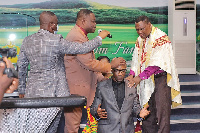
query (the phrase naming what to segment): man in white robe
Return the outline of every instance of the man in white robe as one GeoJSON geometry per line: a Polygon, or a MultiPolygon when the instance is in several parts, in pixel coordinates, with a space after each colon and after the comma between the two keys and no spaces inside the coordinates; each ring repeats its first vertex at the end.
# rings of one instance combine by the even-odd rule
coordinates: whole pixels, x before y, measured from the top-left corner
{"type": "Polygon", "coordinates": [[[142,125],[144,133],[170,133],[170,120],[171,106],[175,107],[183,103],[182,102],[180,92],[180,88],[178,76],[175,65],[174,60],[171,42],[168,37],[164,32],[157,28],[152,25],[149,20],[147,16],[141,16],[136,19],[135,23],[135,27],[137,32],[139,36],[136,42],[135,49],[133,55],[130,73],[131,75],[127,78],[129,81],[129,86],[133,86],[137,87],[141,106],[149,105],[150,115],[143,121],[142,125]]]}

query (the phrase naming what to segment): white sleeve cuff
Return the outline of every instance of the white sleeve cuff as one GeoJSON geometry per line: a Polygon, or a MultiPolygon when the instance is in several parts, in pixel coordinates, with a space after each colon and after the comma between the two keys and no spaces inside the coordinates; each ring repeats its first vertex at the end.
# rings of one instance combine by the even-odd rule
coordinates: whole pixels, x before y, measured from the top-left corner
{"type": "Polygon", "coordinates": [[[99,36],[96,36],[101,40],[103,39],[99,36]]]}

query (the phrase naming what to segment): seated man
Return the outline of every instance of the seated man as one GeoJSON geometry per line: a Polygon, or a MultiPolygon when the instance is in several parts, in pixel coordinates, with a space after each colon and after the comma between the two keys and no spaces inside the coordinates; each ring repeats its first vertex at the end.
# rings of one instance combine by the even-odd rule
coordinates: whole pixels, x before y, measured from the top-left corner
{"type": "Polygon", "coordinates": [[[126,64],[125,64],[112,69],[113,76],[109,79],[98,83],[96,91],[94,100],[90,110],[92,115],[97,119],[99,119],[97,132],[100,133],[133,133],[134,131],[134,122],[133,117],[136,116],[139,118],[143,118],[147,116],[150,112],[147,110],[148,106],[147,106],[141,110],[139,102],[137,95],[137,89],[133,87],[129,88],[127,83],[124,79],[126,72],[126,68],[127,68],[126,64]]]}

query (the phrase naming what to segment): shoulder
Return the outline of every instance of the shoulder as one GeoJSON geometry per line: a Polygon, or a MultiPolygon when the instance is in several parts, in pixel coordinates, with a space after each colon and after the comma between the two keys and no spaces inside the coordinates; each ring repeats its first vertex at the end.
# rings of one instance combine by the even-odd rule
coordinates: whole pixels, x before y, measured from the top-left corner
{"type": "Polygon", "coordinates": [[[50,37],[48,38],[55,40],[53,39],[58,40],[59,40],[63,38],[64,37],[60,34],[58,34],[49,33],[49,35],[46,35],[50,37]]]}
{"type": "Polygon", "coordinates": [[[34,33],[34,34],[28,36],[24,38],[24,41],[26,41],[38,35],[36,34],[38,33],[34,33]]]}
{"type": "Polygon", "coordinates": [[[125,84],[128,88],[132,89],[136,89],[134,86],[130,87],[128,87],[128,85],[129,81],[126,79],[124,79],[125,84]]]}
{"type": "Polygon", "coordinates": [[[35,33],[33,34],[28,36],[24,38],[24,39],[21,46],[22,47],[26,45],[28,45],[28,43],[32,43],[35,39],[36,41],[37,35],[37,33],[35,33]]]}
{"type": "Polygon", "coordinates": [[[66,38],[67,40],[77,42],[84,42],[88,41],[87,37],[83,32],[78,26],[74,26],[67,35],[66,38]]]}
{"type": "Polygon", "coordinates": [[[166,33],[162,31],[156,27],[153,27],[152,31],[152,35],[153,35],[155,39],[153,43],[152,44],[152,48],[156,48],[158,46],[163,46],[165,44],[171,43],[170,39],[169,38],[166,33]]]}
{"type": "Polygon", "coordinates": [[[163,31],[156,27],[152,27],[152,33],[155,37],[157,39],[163,36],[167,36],[167,34],[163,31]]]}
{"type": "Polygon", "coordinates": [[[69,32],[67,35],[69,35],[73,33],[73,32],[77,32],[77,29],[75,25],[69,32]]]}
{"type": "Polygon", "coordinates": [[[50,32],[46,30],[40,29],[37,33],[33,34],[35,38],[42,39],[56,40],[59,40],[64,37],[60,34],[56,34],[50,33],[50,32]]]}
{"type": "Polygon", "coordinates": [[[108,85],[111,83],[112,83],[112,79],[110,78],[111,79],[104,80],[100,82],[98,82],[97,86],[100,87],[108,85]]]}
{"type": "Polygon", "coordinates": [[[76,36],[78,35],[76,34],[81,35],[80,30],[80,28],[79,27],[75,25],[69,32],[66,37],[66,39],[70,36],[76,36]]]}

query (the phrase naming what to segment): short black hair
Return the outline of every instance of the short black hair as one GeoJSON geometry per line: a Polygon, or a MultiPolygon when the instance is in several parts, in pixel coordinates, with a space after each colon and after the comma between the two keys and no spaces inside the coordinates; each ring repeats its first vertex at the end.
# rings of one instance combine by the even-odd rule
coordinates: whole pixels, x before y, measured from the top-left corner
{"type": "Polygon", "coordinates": [[[109,61],[107,62],[110,62],[110,59],[106,56],[100,56],[96,59],[100,61],[100,60],[105,58],[109,61]]]}
{"type": "Polygon", "coordinates": [[[84,16],[91,15],[89,14],[94,13],[90,10],[86,9],[81,9],[77,14],[77,19],[78,19],[84,16]]]}
{"type": "Polygon", "coordinates": [[[150,22],[149,18],[147,16],[141,15],[143,16],[138,16],[140,17],[136,18],[135,23],[137,23],[141,21],[148,23],[150,22]]]}

